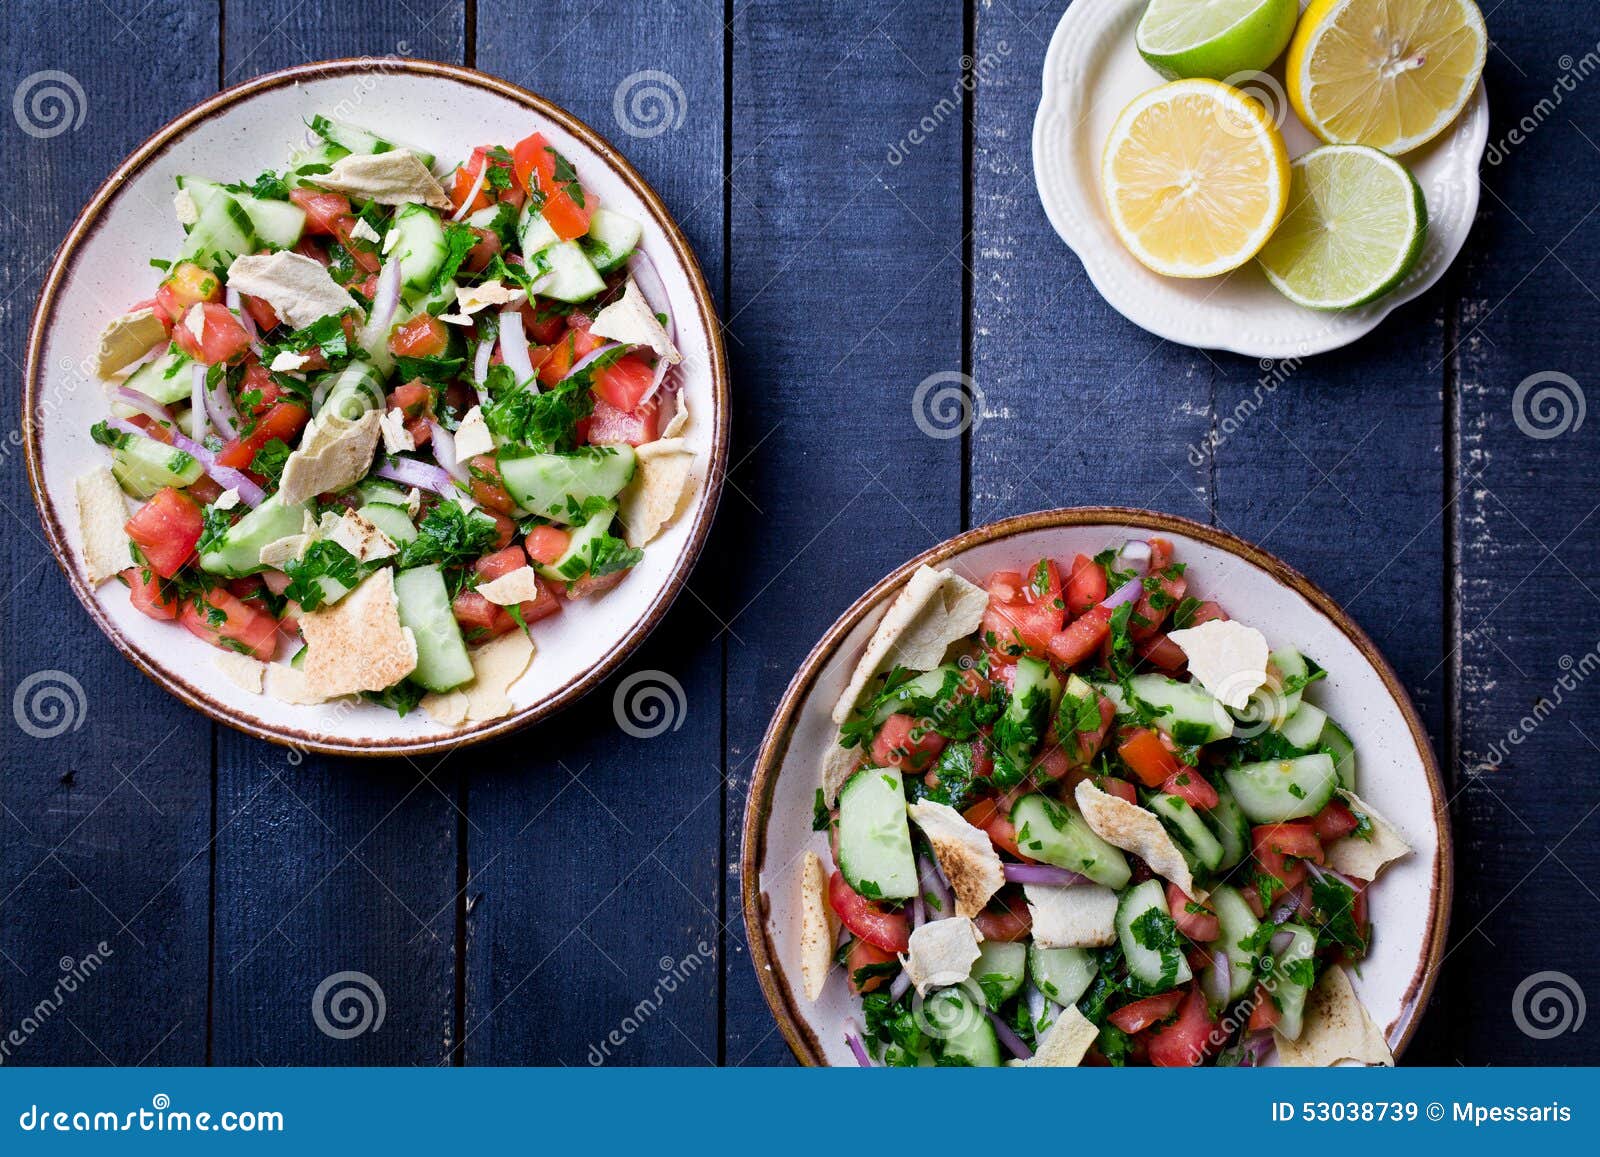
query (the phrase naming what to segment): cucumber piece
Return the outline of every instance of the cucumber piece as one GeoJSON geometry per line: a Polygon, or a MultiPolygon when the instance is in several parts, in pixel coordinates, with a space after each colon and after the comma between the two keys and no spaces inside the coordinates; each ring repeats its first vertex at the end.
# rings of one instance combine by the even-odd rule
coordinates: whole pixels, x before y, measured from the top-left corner
{"type": "Polygon", "coordinates": [[[1215,870],[1226,871],[1241,862],[1250,851],[1250,824],[1226,783],[1222,781],[1214,784],[1219,797],[1219,803],[1204,815],[1205,822],[1223,849],[1223,858],[1215,870]]]}
{"type": "Polygon", "coordinates": [[[1131,717],[1134,713],[1127,701],[1120,684],[1114,683],[1096,682],[1091,684],[1092,688],[1100,694],[1111,701],[1118,716],[1131,717]]]}
{"type": "Polygon", "coordinates": [[[1147,993],[1165,992],[1192,979],[1192,973],[1183,952],[1177,930],[1167,905],[1164,886],[1159,879],[1150,879],[1128,890],[1121,896],[1115,922],[1119,940],[1132,979],[1147,993]]]}
{"type": "Polygon", "coordinates": [[[560,243],[560,238],[541,213],[533,208],[532,201],[523,206],[517,227],[519,247],[525,259],[530,259],[536,254],[543,252],[552,246],[560,243]]]}
{"type": "Polygon", "coordinates": [[[978,960],[972,965],[971,976],[978,984],[990,1008],[997,1009],[1019,991],[1025,979],[1027,954],[1027,946],[1019,942],[988,941],[980,945],[978,960]]]}
{"type": "Polygon", "coordinates": [[[182,488],[197,482],[204,471],[200,462],[188,453],[152,439],[129,434],[113,452],[112,473],[123,490],[138,498],[148,498],[164,487],[182,488]]]}
{"type": "Polygon", "coordinates": [[[201,569],[211,573],[233,577],[241,577],[261,570],[260,551],[267,543],[301,533],[304,524],[305,504],[284,505],[276,493],[247,513],[223,534],[218,544],[212,549],[201,554],[199,561],[201,569]]]}
{"type": "Polygon", "coordinates": [[[542,258],[548,267],[548,273],[535,281],[536,291],[539,296],[570,303],[577,303],[590,299],[605,289],[605,282],[591,264],[580,246],[570,240],[547,247],[542,252],[542,258]]]}
{"type": "Polygon", "coordinates": [[[1281,822],[1315,815],[1331,800],[1340,782],[1331,756],[1319,753],[1290,759],[1262,761],[1224,769],[1224,777],[1244,814],[1255,824],[1281,822]]]}
{"type": "Polygon", "coordinates": [[[316,117],[310,124],[311,129],[327,142],[340,148],[346,154],[377,154],[403,147],[415,155],[430,169],[433,165],[436,156],[415,147],[393,142],[357,126],[323,117],[316,117]]]}
{"type": "Polygon", "coordinates": [[[1122,852],[1098,836],[1075,809],[1040,794],[1030,794],[1016,801],[1009,818],[1016,829],[1018,845],[1027,856],[1083,875],[1097,883],[1116,890],[1125,886],[1131,877],[1131,871],[1122,852]]]}
{"type": "Polygon", "coordinates": [[[1299,923],[1287,922],[1280,926],[1280,931],[1292,933],[1292,941],[1274,961],[1274,970],[1277,980],[1271,991],[1271,997],[1278,1005],[1281,1015],[1276,1030],[1288,1039],[1299,1039],[1303,1026],[1304,1005],[1312,985],[1303,982],[1314,970],[1313,958],[1316,945],[1315,935],[1299,923]]]}
{"type": "Polygon", "coordinates": [[[1180,746],[1195,746],[1232,737],[1233,721],[1221,704],[1196,683],[1182,683],[1161,675],[1148,674],[1135,676],[1128,683],[1135,697],[1151,706],[1165,711],[1155,721],[1155,726],[1165,732],[1180,746]]]}
{"type": "Polygon", "coordinates": [[[1096,958],[1088,950],[1081,948],[1044,948],[1030,944],[1028,960],[1029,973],[1036,987],[1053,1002],[1063,1005],[1075,1004],[1090,987],[1098,970],[1096,958]]]}
{"type": "Polygon", "coordinates": [[[1059,680],[1048,662],[1023,656],[1017,662],[1011,699],[995,730],[1001,753],[1020,773],[1030,765],[1033,756],[1049,730],[1050,720],[1061,698],[1062,688],[1059,680]]]}
{"type": "Polygon", "coordinates": [[[947,677],[953,672],[960,678],[960,670],[954,665],[947,664],[916,676],[901,685],[878,706],[873,716],[873,726],[879,726],[892,715],[916,703],[936,698],[941,694],[947,677]]]}
{"type": "Polygon", "coordinates": [[[331,166],[339,160],[350,154],[350,150],[324,140],[320,140],[291,154],[285,178],[287,183],[296,187],[317,184],[321,172],[301,174],[301,170],[308,168],[322,170],[331,166]]]}
{"type": "Polygon", "coordinates": [[[1356,791],[1356,757],[1355,746],[1345,731],[1330,718],[1326,718],[1317,746],[1327,750],[1335,762],[1340,785],[1344,790],[1352,792],[1356,791]]]}
{"type": "Polygon", "coordinates": [[[568,525],[575,525],[585,520],[584,505],[594,499],[612,500],[627,486],[634,476],[637,458],[631,446],[586,447],[570,453],[547,453],[513,457],[502,453],[497,459],[504,487],[522,510],[568,525]]]}
{"type": "Polygon", "coordinates": [[[224,194],[212,197],[200,211],[198,220],[190,230],[178,259],[192,261],[207,269],[216,270],[226,268],[238,256],[252,252],[259,247],[250,218],[245,211],[232,196],[224,194]]]}
{"type": "Polygon", "coordinates": [[[628,217],[602,207],[595,210],[590,219],[588,232],[579,242],[596,270],[606,274],[622,265],[638,245],[642,236],[642,225],[628,217]]]}
{"type": "Polygon", "coordinates": [[[390,228],[399,235],[393,242],[390,258],[400,261],[403,293],[406,298],[414,299],[428,292],[447,258],[449,252],[441,220],[437,211],[418,203],[407,203],[400,208],[390,228]]]}
{"type": "Polygon", "coordinates": [[[203,214],[207,205],[217,197],[232,197],[249,219],[252,231],[256,238],[276,248],[292,248],[301,238],[305,221],[305,212],[290,201],[265,199],[242,193],[232,193],[219,183],[199,178],[179,175],[176,179],[178,186],[190,195],[198,211],[203,214]]]}
{"type": "Polygon", "coordinates": [[[1278,729],[1280,735],[1295,748],[1302,751],[1313,752],[1317,749],[1323,729],[1327,721],[1326,713],[1311,704],[1302,703],[1296,711],[1278,729]]]}
{"type": "MultiPolygon", "coordinates": [[[[173,346],[167,352],[141,367],[128,377],[124,384],[163,405],[170,405],[190,400],[192,386],[191,359],[173,346]]],[[[135,411],[124,406],[117,416],[127,416],[135,411]]]]}
{"type": "Polygon", "coordinates": [[[386,503],[366,502],[356,512],[381,531],[399,547],[417,538],[418,532],[404,505],[397,505],[386,503]]]}
{"type": "Polygon", "coordinates": [[[389,505],[407,508],[409,501],[409,493],[406,488],[385,479],[374,477],[370,477],[357,484],[356,492],[364,503],[389,505]]]}
{"type": "MultiPolygon", "coordinates": [[[[1254,967],[1255,954],[1245,946],[1256,933],[1260,924],[1242,894],[1231,885],[1217,885],[1209,894],[1206,903],[1216,914],[1221,932],[1217,943],[1227,955],[1230,966],[1230,984],[1227,1000],[1232,1001],[1243,997],[1255,984],[1254,967]]],[[[1214,991],[1214,985],[1203,982],[1205,991],[1214,991]]]]}
{"type": "Polygon", "coordinates": [[[998,1067],[1000,1063],[1000,1050],[994,1030],[983,1010],[972,995],[960,988],[945,988],[934,993],[923,1003],[922,1016],[937,1064],[977,1067],[998,1067]]]}
{"type": "Polygon", "coordinates": [[[1225,856],[1225,850],[1220,842],[1207,826],[1201,814],[1187,801],[1176,795],[1158,792],[1151,795],[1146,802],[1146,807],[1160,819],[1192,866],[1198,866],[1210,872],[1218,871],[1225,856]]]}
{"type": "Polygon", "coordinates": [[[585,523],[573,532],[566,552],[551,565],[537,564],[539,574],[554,582],[572,582],[584,576],[589,569],[593,545],[608,535],[617,510],[615,504],[609,504],[595,512],[585,523]]]}
{"type": "Polygon", "coordinates": [[[322,394],[322,400],[315,410],[315,420],[320,421],[327,415],[336,415],[347,421],[355,421],[368,411],[382,407],[385,399],[382,375],[371,362],[353,361],[343,370],[333,375],[324,375],[318,382],[316,392],[322,394]]]}
{"type": "MultiPolygon", "coordinates": [[[[1309,674],[1307,663],[1303,655],[1293,648],[1286,648],[1269,653],[1268,662],[1269,673],[1275,669],[1280,679],[1280,686],[1291,680],[1304,680],[1309,674]]],[[[1295,715],[1302,702],[1302,689],[1283,695],[1275,726],[1280,726],[1295,715]]]]}
{"type": "Polygon", "coordinates": [[[430,564],[397,572],[394,581],[400,621],[412,630],[416,642],[418,662],[411,678],[429,690],[440,692],[448,691],[473,679],[474,673],[461,632],[452,612],[450,599],[438,564],[430,564]]]}
{"type": "Polygon", "coordinates": [[[869,899],[906,900],[918,894],[919,886],[910,837],[902,777],[897,769],[868,768],[857,773],[842,787],[839,798],[838,858],[840,870],[852,888],[869,899]]]}

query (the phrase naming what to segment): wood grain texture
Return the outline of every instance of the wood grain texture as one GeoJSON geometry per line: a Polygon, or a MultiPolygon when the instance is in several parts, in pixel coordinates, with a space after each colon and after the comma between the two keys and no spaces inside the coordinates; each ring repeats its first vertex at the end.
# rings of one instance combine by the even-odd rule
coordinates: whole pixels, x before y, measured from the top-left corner
{"type": "MultiPolygon", "coordinates": [[[[0,690],[11,710],[0,733],[0,1027],[27,1033],[5,1064],[200,1063],[205,1060],[212,726],[144,679],[118,655],[77,604],[45,541],[27,484],[20,443],[18,401],[26,332],[43,275],[73,217],[124,153],[187,105],[212,91],[217,71],[213,5],[189,2],[140,16],[135,3],[115,3],[88,22],[66,6],[37,5],[29,18],[9,21],[6,92],[30,92],[22,119],[9,114],[0,133],[0,159],[15,184],[0,217],[0,335],[8,378],[2,423],[7,432],[0,484],[0,690]],[[88,960],[93,953],[104,957],[94,976],[61,999],[55,990],[64,965],[88,960]],[[78,87],[63,106],[43,94],[78,87]],[[193,43],[188,53],[162,51],[167,43],[193,43]]],[[[108,315],[128,304],[105,302],[108,315]]]]}
{"type": "MultiPolygon", "coordinates": [[[[457,767],[447,759],[440,768],[403,761],[368,763],[310,755],[299,761],[282,749],[224,729],[217,742],[215,996],[212,1060],[227,1064],[341,1063],[446,1064],[456,1039],[456,969],[457,767]],[[382,1028],[346,1040],[322,1030],[313,1013],[313,998],[325,978],[353,970],[371,977],[385,998],[382,1028]]],[[[461,3],[408,6],[382,3],[307,5],[287,1],[227,5],[223,75],[228,85],[295,63],[335,56],[396,54],[462,62],[465,8],[461,3]]],[[[331,990],[323,1000],[325,1023],[339,1030],[331,990]]]]}

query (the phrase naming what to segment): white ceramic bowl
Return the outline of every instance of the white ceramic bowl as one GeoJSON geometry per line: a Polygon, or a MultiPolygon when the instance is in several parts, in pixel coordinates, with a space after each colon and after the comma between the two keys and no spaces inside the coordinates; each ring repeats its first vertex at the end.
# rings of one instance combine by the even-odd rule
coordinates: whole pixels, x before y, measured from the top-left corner
{"type": "Polygon", "coordinates": [[[353,754],[398,754],[440,749],[512,730],[571,702],[613,670],[659,620],[686,578],[710,527],[726,460],[729,414],[726,362],[712,300],[692,251],[656,193],[597,133],[557,107],[511,84],[465,68],[418,61],[369,59],[317,63],[267,75],[209,99],[162,129],[118,167],[79,216],[47,278],[29,337],[24,428],[30,477],[48,536],[81,602],[120,650],[171,692],[215,718],[256,735],[303,748],[353,754]],[[669,293],[684,362],[677,370],[692,418],[685,434],[697,457],[694,504],[646,551],[645,559],[617,588],[600,598],[572,604],[535,628],[537,653],[526,675],[511,690],[515,710],[503,720],[448,730],[416,711],[404,718],[371,704],[292,705],[241,690],[216,672],[213,649],[172,623],[157,622],[132,609],[126,589],[114,581],[92,591],[85,578],[74,496],[74,478],[107,459],[88,431],[107,412],[103,387],[90,368],[99,330],[111,317],[154,292],[159,275],[147,262],[176,252],[182,236],[172,208],[175,175],[196,174],[230,182],[283,166],[292,147],[304,141],[304,121],[319,112],[432,151],[448,166],[480,142],[511,143],[538,129],[564,153],[603,203],[644,223],[643,249],[653,258],[669,293]]]}
{"type": "Polygon", "coordinates": [[[1164,514],[1114,508],[1092,508],[1025,515],[968,532],[933,548],[882,580],[847,611],[818,642],[785,694],[756,761],[746,815],[741,866],[744,911],[757,976],[787,1041],[804,1064],[856,1064],[842,1037],[844,1021],[859,1018],[859,1006],[836,969],[816,1004],[806,1001],[799,984],[799,864],[804,851],[815,851],[828,862],[828,837],[811,829],[822,752],[837,736],[829,715],[882,611],[917,566],[947,567],[980,584],[995,569],[1021,570],[1042,556],[1064,559],[1156,533],[1173,541],[1194,593],[1214,597],[1265,634],[1273,646],[1293,644],[1329,671],[1316,686],[1313,699],[1348,731],[1357,749],[1359,794],[1400,829],[1415,853],[1387,869],[1369,893],[1374,932],[1373,948],[1354,980],[1357,991],[1397,1055],[1410,1040],[1444,950],[1453,879],[1444,786],[1426,733],[1398,678],[1370,640],[1326,594],[1276,558],[1217,529],[1164,514]]]}
{"type": "MultiPolygon", "coordinates": [[[[1422,185],[1429,213],[1429,234],[1418,265],[1397,290],[1374,304],[1357,309],[1329,314],[1297,306],[1272,288],[1254,261],[1224,277],[1188,281],[1159,276],[1135,260],[1111,229],[1100,188],[1100,165],[1104,144],[1118,115],[1134,97],[1164,83],[1136,51],[1134,32],[1147,0],[1072,0],[1056,29],[1044,60],[1042,101],[1034,123],[1033,157],[1037,187],[1051,225],[1081,259],[1094,286],[1115,309],[1141,328],[1179,344],[1232,351],[1255,358],[1304,357],[1345,346],[1374,329],[1388,313],[1436,284],[1462,249],[1476,214],[1480,193],[1479,165],[1488,139],[1488,102],[1482,83],[1458,121],[1442,137],[1400,158],[1422,185]]],[[[1234,83],[1259,100],[1282,131],[1291,156],[1299,156],[1318,144],[1289,108],[1279,71],[1234,79],[1234,83]]]]}

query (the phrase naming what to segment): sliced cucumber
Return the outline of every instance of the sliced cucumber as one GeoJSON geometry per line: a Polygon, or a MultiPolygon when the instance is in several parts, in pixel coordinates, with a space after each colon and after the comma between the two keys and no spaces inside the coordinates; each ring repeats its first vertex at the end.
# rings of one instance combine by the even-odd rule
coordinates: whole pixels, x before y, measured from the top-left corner
{"type": "Polygon", "coordinates": [[[249,194],[229,192],[222,184],[200,178],[180,176],[176,179],[179,187],[190,194],[198,211],[203,213],[207,205],[218,196],[232,197],[248,217],[255,237],[276,248],[292,248],[300,239],[304,229],[305,212],[290,201],[259,198],[249,194]]]}
{"type": "Polygon", "coordinates": [[[895,769],[869,768],[856,773],[841,789],[839,800],[838,857],[840,870],[851,887],[861,895],[874,900],[906,900],[918,894],[919,887],[910,836],[902,777],[895,769]]]}
{"type": "Polygon", "coordinates": [[[406,488],[388,480],[370,476],[357,485],[356,492],[364,503],[393,505],[404,508],[408,506],[409,494],[406,488]]]}
{"type": "Polygon", "coordinates": [[[1319,753],[1290,759],[1263,761],[1225,769],[1224,778],[1244,813],[1253,824],[1274,823],[1315,815],[1331,800],[1340,782],[1333,761],[1328,755],[1319,753]]]}
{"type": "Polygon", "coordinates": [[[286,179],[292,186],[317,185],[319,176],[339,160],[350,154],[350,150],[327,141],[321,140],[291,154],[286,179]],[[318,170],[312,173],[302,173],[307,169],[318,170]]]}
{"type": "Polygon", "coordinates": [[[519,246],[525,259],[529,259],[559,243],[561,239],[544,217],[542,213],[533,208],[532,201],[524,206],[518,222],[517,230],[519,246]]]}
{"type": "Polygon", "coordinates": [[[1354,792],[1356,788],[1356,755],[1355,746],[1345,731],[1333,719],[1327,718],[1317,745],[1327,750],[1335,761],[1339,781],[1344,790],[1354,792]]]}
{"type": "Polygon", "coordinates": [[[371,362],[353,360],[345,369],[333,375],[325,375],[318,383],[318,391],[323,393],[322,400],[315,413],[315,418],[320,421],[327,415],[336,415],[346,421],[356,421],[370,410],[380,408],[384,403],[383,376],[371,362]]]}
{"type": "Polygon", "coordinates": [[[1084,875],[1097,883],[1116,890],[1125,886],[1131,877],[1131,871],[1122,852],[1095,833],[1076,810],[1040,794],[1030,794],[1017,801],[1010,816],[1019,846],[1026,856],[1084,875]]]}
{"type": "Polygon", "coordinates": [[[1025,979],[1027,954],[1027,946],[1019,942],[988,941],[980,945],[978,960],[972,965],[971,976],[979,985],[990,1008],[997,1009],[1019,991],[1025,979]]]}
{"type": "Polygon", "coordinates": [[[582,238],[580,243],[597,272],[607,273],[621,266],[638,245],[642,235],[641,224],[628,217],[602,207],[595,210],[590,218],[588,233],[582,238]]]}
{"type": "Polygon", "coordinates": [[[536,292],[540,296],[570,303],[586,301],[606,289],[604,281],[585,255],[581,247],[574,242],[566,241],[550,246],[542,251],[542,257],[548,268],[548,273],[536,281],[536,292]]]}
{"type": "Polygon", "coordinates": [[[938,697],[941,693],[948,676],[953,673],[960,677],[959,667],[947,664],[916,676],[896,688],[894,692],[879,705],[873,716],[873,726],[880,725],[892,715],[914,704],[938,697]]]}
{"type": "Polygon", "coordinates": [[[1155,721],[1155,725],[1182,746],[1195,746],[1231,737],[1233,733],[1233,720],[1219,702],[1196,683],[1182,683],[1161,675],[1149,674],[1132,677],[1128,684],[1136,697],[1151,707],[1165,710],[1155,721]]]}
{"type": "Polygon", "coordinates": [[[1192,979],[1192,973],[1182,950],[1175,924],[1168,909],[1164,887],[1159,879],[1150,879],[1128,890],[1121,896],[1115,921],[1119,941],[1132,979],[1147,993],[1165,992],[1192,979]]]}
{"type": "Polygon", "coordinates": [[[1206,824],[1201,814],[1184,799],[1176,795],[1157,792],[1150,796],[1145,804],[1162,822],[1192,865],[1213,873],[1219,869],[1225,857],[1225,849],[1206,824]]]}
{"type": "Polygon", "coordinates": [[[1050,720],[1061,698],[1062,687],[1049,662],[1023,656],[1017,661],[1011,699],[997,728],[997,737],[1002,736],[1000,751],[1019,773],[1027,769],[1049,728],[1050,720]]]}
{"type": "MultiPolygon", "coordinates": [[[[1308,677],[1308,667],[1304,656],[1291,647],[1269,653],[1269,671],[1275,668],[1281,681],[1280,686],[1292,680],[1302,682],[1308,677]]],[[[1302,688],[1284,695],[1279,708],[1279,719],[1274,723],[1278,726],[1292,718],[1299,709],[1302,702],[1302,688]]]]}
{"type": "Polygon", "coordinates": [[[430,691],[448,691],[473,679],[474,672],[461,632],[452,612],[450,599],[439,567],[435,563],[397,572],[394,581],[400,621],[414,633],[417,650],[417,667],[410,677],[430,691]]]}
{"type": "Polygon", "coordinates": [[[113,452],[112,474],[125,491],[138,498],[148,498],[164,487],[185,487],[198,481],[203,472],[200,462],[188,453],[152,439],[129,434],[113,452]]]}
{"type": "Polygon", "coordinates": [[[1280,926],[1280,931],[1292,933],[1292,942],[1275,958],[1274,969],[1276,981],[1271,990],[1281,1015],[1275,1029],[1288,1039],[1297,1040],[1302,1032],[1305,1001],[1312,986],[1296,979],[1313,970],[1312,962],[1316,946],[1316,936],[1308,929],[1298,923],[1286,922],[1280,926]]]}
{"type": "Polygon", "coordinates": [[[596,499],[608,501],[618,496],[634,477],[637,459],[633,448],[625,444],[620,446],[588,447],[569,453],[548,453],[514,457],[502,453],[497,460],[505,489],[522,510],[568,525],[574,525],[586,520],[585,505],[596,499]]]}
{"type": "Polygon", "coordinates": [[[608,504],[598,510],[584,523],[573,532],[566,551],[552,565],[538,564],[538,571],[546,578],[556,582],[572,582],[584,576],[589,570],[594,545],[608,535],[617,510],[615,504],[608,504]]]}
{"type": "Polygon", "coordinates": [[[1214,784],[1219,797],[1219,803],[1205,814],[1205,821],[1223,849],[1223,857],[1216,871],[1227,871],[1241,862],[1250,851],[1250,824],[1226,783],[1222,781],[1214,784]]]}
{"type": "Polygon", "coordinates": [[[1302,702],[1298,709],[1278,729],[1283,738],[1298,750],[1311,752],[1317,749],[1324,726],[1327,721],[1326,713],[1313,705],[1302,702]]]}
{"type": "Polygon", "coordinates": [[[242,207],[231,196],[220,195],[211,198],[199,213],[199,218],[190,230],[179,255],[179,260],[188,260],[211,270],[225,269],[238,256],[252,252],[259,247],[250,218],[242,207]]]}
{"type": "Polygon", "coordinates": [[[993,1027],[973,996],[961,988],[946,988],[933,993],[924,1003],[921,1017],[932,1040],[931,1046],[939,1064],[978,1067],[997,1067],[1000,1063],[999,1045],[993,1027]]]}
{"type": "MultiPolygon", "coordinates": [[[[1227,955],[1230,967],[1229,1002],[1243,997],[1255,983],[1254,967],[1255,953],[1246,946],[1259,928],[1259,922],[1241,893],[1230,885],[1222,884],[1210,891],[1206,903],[1216,914],[1221,932],[1217,944],[1227,955]]],[[[1212,984],[1202,984],[1206,991],[1216,991],[1212,984]]]]}
{"type": "MultiPolygon", "coordinates": [[[[163,405],[169,405],[190,400],[192,388],[191,359],[173,346],[167,352],[141,367],[128,377],[124,385],[163,405]]],[[[126,416],[134,412],[128,407],[125,412],[119,412],[118,416],[126,416]]]]}
{"type": "Polygon", "coordinates": [[[1060,1005],[1075,1004],[1089,988],[1098,970],[1096,957],[1084,948],[1047,948],[1031,945],[1029,949],[1029,972],[1035,986],[1052,1001],[1060,1005]]]}
{"type": "Polygon", "coordinates": [[[391,259],[399,259],[404,296],[410,301],[428,292],[447,258],[449,251],[442,222],[436,211],[422,204],[409,203],[399,208],[390,230],[398,234],[391,251],[391,259]]]}
{"type": "Polygon", "coordinates": [[[397,505],[386,503],[366,502],[356,512],[381,531],[399,547],[418,538],[418,531],[403,504],[397,505]]]}
{"type": "Polygon", "coordinates": [[[200,568],[214,574],[239,577],[261,571],[260,552],[268,543],[302,533],[306,508],[305,504],[284,505],[275,493],[246,514],[224,533],[216,546],[200,555],[200,568]]]}
{"type": "Polygon", "coordinates": [[[377,154],[404,147],[422,160],[423,164],[431,168],[435,160],[434,155],[412,146],[392,142],[365,129],[340,121],[319,117],[312,122],[311,128],[328,143],[339,147],[347,153],[368,154],[377,154]]]}

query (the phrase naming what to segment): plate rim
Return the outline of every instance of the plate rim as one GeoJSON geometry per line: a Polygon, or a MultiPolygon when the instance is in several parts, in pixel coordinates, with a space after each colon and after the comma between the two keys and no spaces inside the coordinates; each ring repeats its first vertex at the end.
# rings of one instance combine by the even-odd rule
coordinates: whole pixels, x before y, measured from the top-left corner
{"type": "Polygon", "coordinates": [[[29,324],[23,368],[21,434],[30,491],[52,553],[74,593],[102,634],[142,673],[192,709],[250,736],[301,751],[368,758],[437,754],[511,733],[559,713],[612,674],[655,630],[683,588],[705,545],[721,499],[730,441],[731,387],[721,322],[697,255],[658,192],[598,130],[547,98],[504,79],[470,67],[434,61],[365,56],[317,60],[266,73],[206,97],[160,127],[112,169],[80,211],[61,242],[40,289],[29,324]],[[36,415],[46,334],[73,256],[100,223],[99,218],[127,182],[201,122],[273,89],[353,74],[399,73],[474,86],[513,101],[556,123],[598,155],[649,208],[684,271],[707,334],[715,415],[712,447],[701,500],[688,539],[660,589],[642,613],[598,662],[544,699],[510,715],[439,736],[421,738],[328,739],[326,733],[269,725],[229,706],[147,658],[103,611],[95,594],[79,572],[54,499],[44,484],[41,423],[36,415]]]}
{"type": "Polygon", "coordinates": [[[1414,1037],[1434,988],[1445,953],[1454,896],[1454,860],[1447,790],[1427,731],[1399,676],[1369,636],[1332,597],[1299,571],[1263,548],[1220,528],[1156,510],[1116,506],[1053,508],[1014,516],[962,532],[929,548],[887,574],[857,599],[830,626],[806,656],[780,700],[757,753],[745,805],[740,858],[740,893],[750,955],[760,988],[786,1042],[802,1066],[827,1066],[821,1044],[795,1006],[794,993],[772,944],[767,925],[768,907],[759,883],[773,794],[802,703],[844,639],[920,566],[937,564],[981,545],[1039,530],[1100,525],[1126,526],[1185,535],[1251,563],[1300,596],[1338,628],[1372,666],[1404,718],[1423,766],[1439,837],[1429,902],[1428,939],[1406,992],[1398,1020],[1406,1021],[1392,1052],[1398,1060],[1414,1037]]]}

